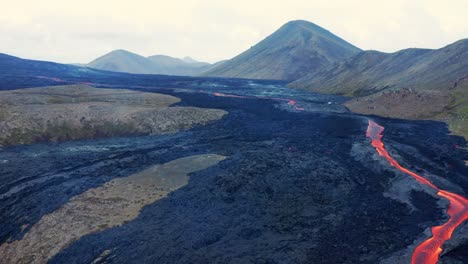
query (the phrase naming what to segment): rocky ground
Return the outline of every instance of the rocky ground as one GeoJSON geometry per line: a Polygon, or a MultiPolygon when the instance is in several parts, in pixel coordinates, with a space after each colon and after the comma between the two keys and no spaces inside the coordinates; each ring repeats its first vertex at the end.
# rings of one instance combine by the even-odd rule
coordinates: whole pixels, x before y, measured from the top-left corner
{"type": "MultiPolygon", "coordinates": [[[[219,109],[229,113],[220,120],[177,133],[151,136],[109,138],[0,148],[0,247],[13,257],[3,260],[29,258],[32,252],[41,251],[39,261],[50,257],[49,263],[347,263],[391,263],[404,264],[418,241],[428,238],[429,228],[446,220],[446,204],[390,165],[378,155],[365,135],[368,117],[354,114],[342,107],[343,98],[288,90],[269,83],[256,84],[246,80],[207,80],[194,83],[192,89],[135,88],[141,91],[162,93],[182,99],[174,106],[219,109]],[[265,97],[295,98],[300,111],[286,101],[270,100],[265,97]],[[235,93],[246,97],[216,97],[212,92],[235,93]],[[183,166],[196,157],[206,159],[187,169],[183,166]],[[177,187],[161,189],[166,184],[177,187]],[[164,171],[168,177],[159,178],[164,171]],[[66,241],[51,244],[47,241],[66,241]]],[[[424,175],[445,189],[461,194],[468,193],[467,169],[463,162],[467,157],[466,151],[453,146],[466,144],[463,138],[449,135],[445,124],[431,121],[408,121],[371,117],[385,128],[384,139],[389,151],[401,164],[424,175]]],[[[466,229],[459,228],[440,259],[445,263],[455,263],[466,260],[466,229]]]]}
{"type": "Polygon", "coordinates": [[[203,125],[223,117],[227,113],[222,110],[187,107],[168,107],[181,100],[173,96],[120,89],[100,89],[85,85],[70,85],[68,86],[60,86],[4,91],[0,91],[0,145],[28,144],[45,141],[59,141],[118,136],[143,135],[151,135],[169,133],[174,133],[181,130],[186,130],[198,125],[203,125]]]}

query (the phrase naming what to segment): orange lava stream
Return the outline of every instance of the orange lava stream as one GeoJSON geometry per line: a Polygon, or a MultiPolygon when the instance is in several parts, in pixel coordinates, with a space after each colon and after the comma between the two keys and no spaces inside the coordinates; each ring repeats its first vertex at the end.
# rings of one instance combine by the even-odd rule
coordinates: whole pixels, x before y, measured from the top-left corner
{"type": "Polygon", "coordinates": [[[263,99],[280,101],[284,101],[288,102],[288,105],[292,105],[296,110],[302,111],[305,109],[298,106],[297,107],[297,103],[295,100],[282,98],[263,97],[249,96],[242,96],[230,94],[226,94],[217,92],[214,92],[213,95],[220,97],[240,98],[255,99],[263,99]]]}
{"type": "Polygon", "coordinates": [[[393,158],[390,155],[385,148],[382,140],[384,128],[373,121],[369,120],[366,136],[371,139],[371,143],[375,148],[380,156],[384,157],[392,166],[416,179],[420,183],[429,186],[437,191],[437,195],[450,201],[447,213],[450,217],[447,222],[440,226],[432,227],[432,237],[426,240],[418,246],[416,248],[413,253],[411,264],[436,264],[442,251],[442,246],[444,242],[450,239],[454,230],[468,218],[468,199],[456,194],[440,189],[424,177],[413,172],[403,167],[393,158]]]}

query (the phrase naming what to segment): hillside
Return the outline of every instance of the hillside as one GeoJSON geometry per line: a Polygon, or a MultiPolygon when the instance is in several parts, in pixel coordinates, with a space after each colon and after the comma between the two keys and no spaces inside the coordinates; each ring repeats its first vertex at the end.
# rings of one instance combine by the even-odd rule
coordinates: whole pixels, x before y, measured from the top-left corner
{"type": "Polygon", "coordinates": [[[364,51],[340,64],[333,65],[319,72],[314,72],[290,84],[291,87],[300,88],[316,91],[329,92],[351,95],[364,95],[390,88],[408,88],[425,90],[436,89],[446,89],[453,88],[468,77],[468,40],[462,40],[437,50],[417,49],[408,49],[389,54],[375,51],[364,51]]]}
{"type": "Polygon", "coordinates": [[[203,74],[204,76],[227,77],[260,79],[293,80],[297,79],[307,74],[318,70],[335,62],[343,60],[357,53],[361,50],[328,31],[310,22],[298,20],[289,22],[281,27],[281,28],[248,50],[203,74]]]}
{"type": "Polygon", "coordinates": [[[191,76],[197,75],[212,68],[210,63],[199,62],[187,57],[184,60],[163,55],[157,55],[148,57],[144,57],[140,55],[123,50],[115,50],[96,59],[86,65],[88,67],[109,71],[130,73],[139,74],[161,74],[168,75],[191,76]]]}
{"type": "Polygon", "coordinates": [[[364,51],[342,63],[332,65],[321,71],[312,73],[289,84],[290,87],[325,93],[331,93],[352,96],[356,98],[348,102],[347,106],[354,111],[367,114],[376,114],[389,117],[397,117],[413,119],[434,119],[447,121],[455,132],[467,136],[468,132],[467,92],[468,88],[468,39],[464,39],[437,50],[419,49],[408,49],[392,53],[385,53],[374,51],[364,51]]]}

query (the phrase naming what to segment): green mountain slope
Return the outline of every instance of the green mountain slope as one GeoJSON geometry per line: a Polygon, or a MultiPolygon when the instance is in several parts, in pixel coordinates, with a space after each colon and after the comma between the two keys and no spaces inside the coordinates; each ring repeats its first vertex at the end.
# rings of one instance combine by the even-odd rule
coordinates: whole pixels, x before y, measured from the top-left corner
{"type": "Polygon", "coordinates": [[[318,70],[335,62],[343,60],[357,53],[361,50],[324,29],[310,22],[298,20],[289,22],[271,35],[248,50],[232,59],[225,62],[203,74],[204,76],[231,77],[261,79],[294,80],[310,73],[318,70]]]}

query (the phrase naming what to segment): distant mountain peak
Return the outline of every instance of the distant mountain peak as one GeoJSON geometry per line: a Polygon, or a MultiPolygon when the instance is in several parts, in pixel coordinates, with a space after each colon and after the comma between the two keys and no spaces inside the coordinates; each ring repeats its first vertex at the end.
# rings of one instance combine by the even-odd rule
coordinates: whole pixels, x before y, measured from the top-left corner
{"type": "Polygon", "coordinates": [[[145,57],[129,51],[121,49],[116,49],[94,60],[85,66],[93,68],[110,71],[143,74],[154,74],[177,75],[190,76],[197,75],[212,68],[212,66],[208,63],[198,62],[192,59],[191,62],[186,62],[185,60],[164,55],[156,55],[145,57]]]}
{"type": "Polygon", "coordinates": [[[198,63],[200,62],[188,56],[185,57],[181,59],[183,60],[183,61],[187,63],[198,63]]]}
{"type": "Polygon", "coordinates": [[[292,20],[294,21],[290,21],[283,25],[283,27],[303,27],[313,29],[323,29],[323,28],[312,22],[304,20],[292,20]]]}
{"type": "Polygon", "coordinates": [[[226,62],[221,64],[204,74],[206,76],[229,77],[263,79],[294,80],[334,63],[346,59],[362,50],[342,39],[325,29],[311,22],[303,20],[295,20],[285,24],[272,34],[243,53],[226,62]]]}
{"type": "Polygon", "coordinates": [[[121,54],[130,55],[130,54],[134,55],[138,55],[138,54],[131,52],[127,50],[121,49],[117,49],[115,50],[114,50],[108,53],[109,54],[121,54]]]}
{"type": "Polygon", "coordinates": [[[90,63],[88,64],[92,64],[95,62],[104,58],[114,58],[118,57],[122,58],[126,57],[127,58],[137,58],[141,59],[144,58],[144,57],[138,54],[131,52],[127,50],[121,49],[118,49],[114,50],[105,54],[94,60],[90,63]]]}

